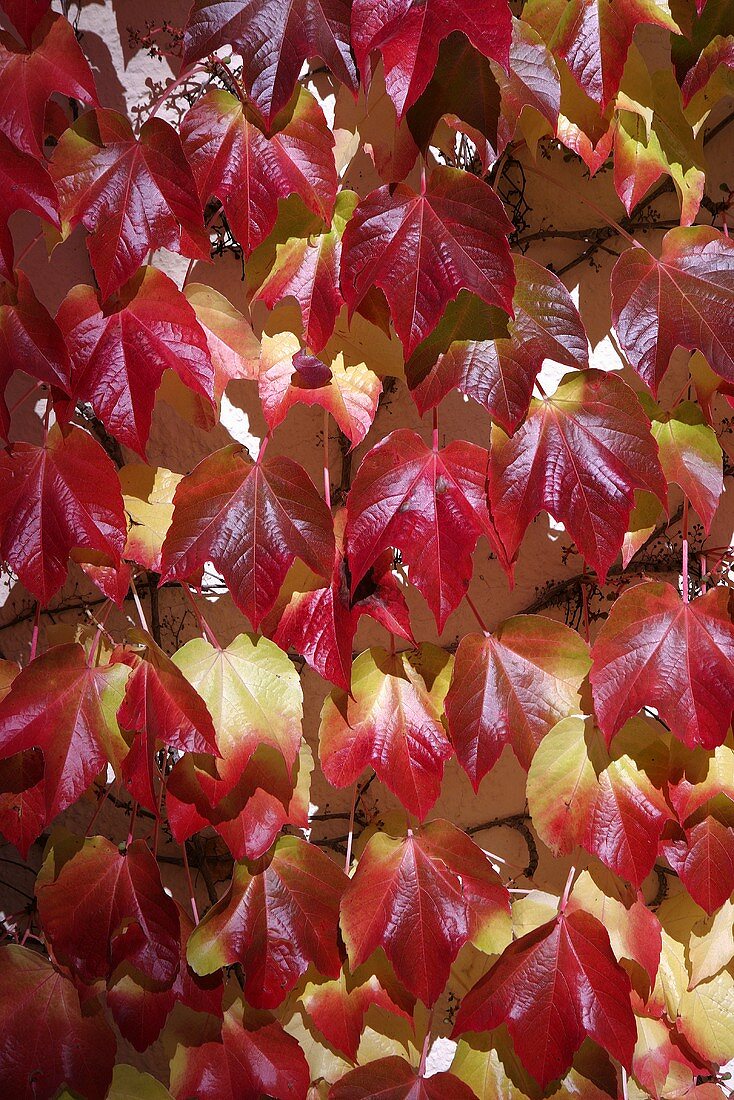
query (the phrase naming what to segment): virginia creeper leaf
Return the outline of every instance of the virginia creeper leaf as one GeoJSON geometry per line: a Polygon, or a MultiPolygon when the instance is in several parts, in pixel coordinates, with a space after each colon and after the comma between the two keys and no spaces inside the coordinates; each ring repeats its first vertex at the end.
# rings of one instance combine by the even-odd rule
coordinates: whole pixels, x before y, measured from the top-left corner
{"type": "Polygon", "coordinates": [[[137,271],[148,251],[162,248],[200,260],[209,259],[209,240],[202,223],[203,216],[194,181],[177,133],[169,124],[154,116],[146,120],[137,139],[127,118],[107,109],[86,113],[61,136],[51,162],[51,173],[58,191],[61,219],[70,229],[80,223],[89,231],[88,249],[103,300],[116,291],[137,271]]]}
{"type": "MultiPolygon", "coordinates": [[[[435,683],[430,689],[420,670],[420,663],[409,653],[389,654],[375,647],[360,654],[352,667],[351,696],[335,688],[322,707],[319,738],[321,765],[328,781],[339,788],[352,784],[369,765],[408,810],[423,819],[439,795],[444,763],[452,751],[441,722],[442,698],[437,698],[435,683]]],[[[423,659],[428,665],[427,678],[446,678],[446,657],[434,647],[424,647],[423,659]]]]}
{"type": "Polygon", "coordinates": [[[666,481],[678,483],[703,522],[705,531],[709,532],[723,489],[723,458],[720,444],[713,429],[707,424],[700,408],[691,401],[684,401],[671,412],[666,412],[651,402],[643,401],[643,406],[651,417],[652,433],[658,445],[660,462],[666,481]]]}
{"type": "Polygon", "coordinates": [[[72,362],[72,384],[75,400],[89,403],[110,432],[118,439],[143,457],[149,434],[156,391],[166,368],[173,369],[186,384],[212,402],[213,396],[213,371],[205,334],[198,322],[193,308],[171,280],[153,267],[145,267],[123,289],[118,301],[108,301],[102,308],[92,287],[81,285],[69,292],[56,317],[66,339],[72,362]]]}
{"type": "Polygon", "coordinates": [[[378,1006],[393,1014],[400,1015],[412,1022],[411,1016],[396,1004],[377,976],[372,974],[361,984],[342,971],[338,978],[318,985],[309,984],[303,992],[303,1005],[311,1020],[332,1046],[344,1054],[351,1062],[356,1062],[366,1014],[372,1005],[378,1006]]]}
{"type": "Polygon", "coordinates": [[[291,459],[282,457],[252,462],[242,445],[230,445],[204,459],[176,488],[173,520],[165,539],[162,555],[162,581],[184,580],[210,560],[221,573],[237,606],[249,617],[255,629],[272,606],[288,570],[297,556],[315,572],[327,577],[331,571],[334,552],[333,526],[330,512],[303,468],[291,459]]]}
{"type": "Polygon", "coordinates": [[[316,847],[297,837],[284,836],[277,842],[272,859],[266,868],[253,875],[244,864],[236,864],[230,890],[207,914],[189,939],[188,960],[198,974],[210,974],[222,966],[237,962],[241,963],[245,972],[244,990],[249,1003],[259,1008],[275,1008],[312,963],[321,974],[335,978],[340,970],[337,930],[339,903],[347,878],[334,862],[316,847]]]}
{"type": "Polygon", "coordinates": [[[394,103],[399,121],[425,88],[437,64],[440,42],[453,31],[461,31],[479,51],[507,68],[512,27],[509,5],[502,0],[428,0],[417,8],[407,0],[390,0],[387,4],[372,0],[352,0],[352,40],[358,67],[364,79],[369,83],[371,53],[378,50],[382,57],[387,91],[394,103]]]}
{"type": "Polygon", "coordinates": [[[319,56],[337,79],[356,93],[358,78],[351,51],[349,34],[350,0],[248,0],[235,4],[225,0],[195,0],[184,34],[184,62],[188,64],[229,44],[243,57],[243,79],[248,93],[269,127],[277,113],[289,102],[304,61],[319,56]]]}
{"type": "Polygon", "coordinates": [[[111,1081],[117,1043],[101,1012],[82,1007],[75,986],[41,954],[15,944],[0,948],[0,1019],[2,1023],[3,1040],[0,1049],[0,1076],[9,1095],[22,1100],[43,1096],[56,1096],[64,1084],[90,1100],[104,1100],[111,1081]]]}
{"type": "Polygon", "coordinates": [[[33,33],[38,25],[51,7],[51,0],[3,0],[2,8],[11,21],[25,43],[30,47],[33,33]]]}
{"type": "Polygon", "coordinates": [[[164,891],[155,859],[144,841],[136,840],[124,851],[103,836],[87,838],[53,880],[44,882],[37,890],[37,902],[42,927],[58,961],[69,967],[80,980],[88,984],[107,977],[125,960],[144,976],[163,985],[170,985],[179,970],[180,941],[179,918],[175,903],[164,891]]]}
{"type": "Polygon", "coordinates": [[[454,441],[442,450],[428,448],[419,435],[407,429],[399,429],[378,442],[364,458],[349,492],[346,538],[353,590],[378,558],[389,546],[399,549],[410,570],[410,578],[429,604],[440,631],[466,593],[472,575],[472,555],[480,535],[484,535],[503,564],[505,559],[488,506],[487,489],[489,457],[487,451],[471,443],[454,441]]]}
{"type": "Polygon", "coordinates": [[[492,513],[510,559],[516,555],[528,524],[543,508],[564,524],[581,552],[603,582],[622,545],[634,499],[634,489],[646,489],[665,502],[666,487],[647,419],[632,389],[614,375],[593,370],[566,377],[552,396],[532,403],[529,417],[515,435],[492,453],[492,513]]]}
{"type": "Polygon", "coordinates": [[[334,138],[325,121],[322,109],[308,91],[300,89],[292,102],[274,119],[272,136],[265,135],[254,111],[227,91],[211,90],[186,113],[182,126],[184,149],[193,170],[200,196],[204,202],[214,195],[221,201],[234,235],[247,256],[263,241],[275,224],[280,199],[296,193],[312,212],[329,224],[334,209],[337,181],[333,150],[334,138]]]}
{"type": "Polygon", "coordinates": [[[714,371],[729,382],[734,382],[734,307],[734,243],[710,226],[674,228],[665,235],[659,260],[642,248],[627,249],[614,266],[611,282],[614,326],[622,348],[634,368],[654,394],[668,367],[671,355],[677,346],[701,351],[714,371]]]}
{"type": "Polygon", "coordinates": [[[56,228],[60,228],[57,197],[54,185],[46,169],[34,156],[30,156],[18,149],[0,131],[0,276],[10,282],[13,277],[14,252],[12,236],[8,224],[10,217],[18,210],[28,210],[56,228]]]}
{"type": "Polygon", "coordinates": [[[402,1057],[391,1056],[372,1061],[351,1071],[337,1081],[329,1090],[329,1100],[445,1100],[448,1096],[455,1100],[473,1100],[475,1094],[471,1088],[450,1072],[440,1071],[427,1076],[416,1070],[402,1057]]]}
{"type": "Polygon", "coordinates": [[[627,590],[615,603],[596,640],[592,651],[593,663],[591,675],[595,706],[601,727],[609,741],[629,717],[646,705],[655,707],[674,735],[690,747],[699,744],[711,749],[724,741],[734,710],[734,630],[728,589],[717,587],[687,604],[669,583],[649,581],[627,590]]]}
{"type": "Polygon", "coordinates": [[[467,634],[461,640],[456,655],[451,685],[446,700],[446,714],[449,734],[461,764],[477,790],[482,779],[496,763],[505,745],[510,744],[523,767],[528,768],[535,751],[545,735],[560,720],[579,710],[581,704],[579,689],[590,667],[587,647],[578,634],[561,624],[543,617],[522,615],[508,619],[491,635],[467,634]]]}
{"type": "Polygon", "coordinates": [[[614,958],[605,928],[597,919],[582,911],[562,912],[551,921],[512,943],[490,970],[462,1000],[454,1032],[481,1031],[506,1023],[520,1061],[544,1088],[569,1068],[573,1057],[587,1035],[629,1069],[637,1034],[630,1001],[630,980],[614,958]]]}
{"type": "Polygon", "coordinates": [[[173,515],[173,499],[176,487],[183,476],[161,467],[153,467],[138,463],[133,463],[122,467],[119,472],[125,510],[130,524],[123,556],[128,560],[138,563],[148,570],[159,573],[161,569],[161,552],[164,539],[173,515]]]}
{"type": "Polygon", "coordinates": [[[80,100],[86,104],[95,104],[97,100],[94,78],[75,36],[73,28],[67,19],[47,12],[34,29],[28,49],[23,47],[7,34],[0,35],[0,129],[13,144],[23,152],[41,158],[44,132],[44,115],[47,102],[55,92],[80,100]]]}
{"type": "Polygon", "coordinates": [[[199,324],[205,333],[214,373],[214,396],[217,401],[221,400],[229,381],[239,379],[253,380],[257,378],[260,345],[248,321],[226,298],[211,287],[193,282],[185,286],[184,293],[188,302],[194,309],[199,324]]]}
{"type": "Polygon", "coordinates": [[[685,839],[666,842],[664,849],[668,861],[680,877],[683,884],[693,899],[710,915],[731,897],[734,887],[734,828],[727,826],[712,816],[708,816],[685,831],[685,839]]]}
{"type": "Polygon", "coordinates": [[[408,357],[436,326],[448,302],[455,298],[461,288],[468,289],[488,303],[511,313],[514,276],[507,240],[512,227],[496,194],[482,181],[456,169],[439,166],[434,170],[427,185],[418,194],[406,184],[380,187],[360,202],[345,230],[342,243],[341,286],[351,315],[374,285],[384,291],[398,335],[408,357]]]}
{"type": "Polygon", "coordinates": [[[128,670],[120,664],[89,666],[85,649],[76,642],[54,647],[31,662],[14,680],[9,693],[0,703],[0,749],[3,759],[22,750],[39,746],[44,756],[44,800],[48,820],[75,802],[86,790],[109,760],[118,762],[126,750],[115,717],[121,702],[128,670]]]}

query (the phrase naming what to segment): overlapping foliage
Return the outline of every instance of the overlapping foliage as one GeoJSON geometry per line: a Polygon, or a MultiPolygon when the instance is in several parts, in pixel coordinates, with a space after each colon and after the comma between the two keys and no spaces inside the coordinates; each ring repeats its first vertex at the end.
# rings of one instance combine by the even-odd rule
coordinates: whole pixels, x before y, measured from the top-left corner
{"type": "Polygon", "coordinates": [[[732,190],[711,191],[707,148],[732,120],[734,13],[728,0],[290,0],[195,0],[185,25],[132,32],[131,45],[160,54],[165,37],[181,74],[133,121],[104,103],[74,24],[45,0],[2,0],[6,29],[0,39],[0,551],[9,579],[34,600],[29,658],[0,663],[0,832],[37,873],[29,906],[5,916],[0,961],[0,1092],[14,1098],[362,1098],[717,1097],[734,1047],[734,550],[710,538],[729,474],[727,405],[734,404],[734,247],[726,225],[732,190]],[[578,598],[579,615],[555,616],[553,591],[502,623],[469,595],[478,557],[496,586],[510,586],[529,530],[546,513],[583,570],[555,587],[578,598]],[[234,440],[177,471],[146,461],[162,400],[205,431],[219,425],[229,383],[245,385],[266,426],[257,452],[234,440]],[[72,233],[87,243],[90,276],[51,311],[13,244],[20,211],[46,241],[51,265],[72,233]],[[622,373],[590,355],[584,315],[561,277],[613,246],[618,256],[606,286],[622,373]],[[522,191],[528,178],[571,192],[596,225],[564,234],[584,250],[560,271],[526,253],[565,231],[533,222],[522,191]],[[445,769],[454,758],[473,786],[470,819],[517,827],[530,849],[527,867],[507,865],[478,845],[480,832],[435,814],[445,769]],[[347,790],[346,811],[319,814],[311,799],[315,748],[302,737],[308,665],[326,684],[317,741],[320,783],[347,790]],[[278,446],[299,406],[323,410],[323,484],[278,446]],[[526,775],[527,814],[498,818],[485,781],[508,751],[526,775]],[[440,405],[457,392],[485,415],[483,443],[444,436],[440,405]],[[222,646],[204,612],[213,574],[242,620],[238,635],[222,646]],[[196,625],[183,645],[161,636],[158,588],[190,604],[196,625]],[[70,576],[84,577],[88,620],[43,630],[70,576]],[[239,300],[225,298],[205,261],[227,254],[243,263],[239,300]],[[411,397],[419,417],[402,423],[383,414],[395,386],[411,397]],[[43,402],[39,433],[19,438],[19,410],[32,397],[43,402]],[[122,1044],[155,1052],[155,1078],[127,1066],[122,1044]],[[440,646],[417,635],[417,592],[432,612],[440,646]],[[432,1040],[450,1035],[454,1061],[430,1073],[432,1040]],[[459,607],[470,608],[478,627],[458,637],[445,628],[459,607]],[[610,178],[615,198],[601,207],[589,199],[589,178],[610,178]],[[128,812],[127,838],[101,826],[110,804],[128,812]],[[367,785],[401,811],[364,813],[367,785]],[[115,605],[138,619],[124,632],[107,627],[115,605]],[[662,537],[667,548],[652,577],[644,551],[662,537]],[[654,201],[673,195],[677,216],[656,222],[654,201]],[[180,905],[167,883],[176,864],[187,883],[180,905]],[[20,371],[31,382],[19,400],[5,397],[20,371]],[[378,641],[354,652],[366,619],[378,641]],[[341,839],[317,832],[330,819],[348,829],[341,839]],[[569,879],[552,893],[554,858],[569,879]],[[184,258],[178,280],[163,251],[184,258]]]}

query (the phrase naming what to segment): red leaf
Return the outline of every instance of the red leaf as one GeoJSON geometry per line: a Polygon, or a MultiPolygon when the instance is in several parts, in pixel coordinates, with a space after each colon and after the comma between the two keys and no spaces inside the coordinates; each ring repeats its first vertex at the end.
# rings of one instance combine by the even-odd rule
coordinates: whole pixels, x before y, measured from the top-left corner
{"type": "Polygon", "coordinates": [[[444,761],[452,754],[440,717],[442,699],[435,698],[428,686],[432,674],[440,675],[436,648],[426,646],[421,653],[388,654],[382,649],[374,648],[359,655],[352,669],[351,696],[336,688],[323,705],[319,735],[321,765],[327,780],[340,788],[352,784],[367,766],[372,765],[379,777],[409,811],[423,819],[439,797],[444,761]],[[421,668],[422,661],[430,667],[421,668]]]}
{"type": "Polygon", "coordinates": [[[211,974],[224,965],[240,962],[245,970],[244,991],[249,1003],[258,1008],[275,1008],[311,965],[327,977],[337,977],[341,966],[337,937],[339,902],[348,879],[339,867],[316,847],[297,837],[284,836],[277,842],[270,865],[253,875],[244,864],[236,864],[229,891],[207,914],[189,938],[188,960],[198,974],[211,974]]]}
{"type": "Polygon", "coordinates": [[[456,441],[439,451],[429,449],[417,433],[401,428],[381,440],[364,458],[349,493],[346,537],[353,591],[382,552],[391,547],[398,548],[410,568],[410,581],[420,590],[433,612],[440,631],[465,595],[472,575],[472,555],[480,535],[486,536],[494,553],[506,561],[489,511],[487,498],[488,452],[472,443],[456,441]]]}
{"type": "Polygon", "coordinates": [[[230,445],[204,459],[177,487],[174,500],[174,514],[162,551],[162,582],[188,578],[209,561],[221,572],[238,607],[249,617],[255,629],[273,604],[284,578],[297,556],[315,572],[327,577],[331,572],[334,553],[333,527],[330,512],[302,467],[284,456],[253,463],[241,445],[230,445]]]}
{"type": "Polygon", "coordinates": [[[509,557],[515,558],[528,524],[543,508],[564,524],[579,550],[603,581],[623,542],[634,501],[634,489],[647,489],[665,503],[666,487],[648,420],[632,390],[614,374],[592,370],[566,377],[551,397],[533,402],[528,419],[519,430],[492,455],[492,513],[509,557]]]}
{"type": "Polygon", "coordinates": [[[189,387],[213,401],[213,371],[205,334],[186,298],[166,275],[152,267],[146,267],[123,288],[119,301],[109,302],[102,308],[93,289],[82,284],[69,293],[59,309],[57,320],[65,336],[71,357],[74,400],[91,404],[96,414],[115,437],[144,457],[156,393],[165,369],[172,368],[189,387]]]}
{"type": "Polygon", "coordinates": [[[441,41],[453,31],[461,31],[479,51],[507,68],[512,28],[510,8],[506,0],[428,0],[417,6],[406,0],[354,0],[352,10],[352,39],[358,66],[365,80],[369,84],[370,56],[376,50],[382,55],[387,90],[395,106],[399,123],[407,109],[424,90],[436,66],[441,41]]]}
{"type": "Polygon", "coordinates": [[[0,276],[9,281],[13,278],[14,249],[12,237],[8,224],[10,217],[18,210],[27,210],[60,229],[57,195],[52,181],[44,166],[33,156],[29,156],[19,150],[0,131],[0,276]]]}
{"type": "Polygon", "coordinates": [[[499,626],[492,636],[468,634],[463,637],[457,650],[451,685],[446,700],[448,731],[460,762],[477,790],[482,779],[498,760],[505,745],[510,745],[522,766],[527,769],[541,740],[559,720],[580,709],[579,690],[590,665],[587,647],[578,634],[561,624],[539,616],[515,616],[499,626]]]}
{"type": "Polygon", "coordinates": [[[556,276],[530,259],[515,255],[513,261],[517,280],[513,298],[514,319],[509,322],[504,314],[463,292],[447,308],[443,318],[429,338],[418,347],[406,364],[406,375],[412,395],[421,414],[438,404],[454,388],[478,401],[507,432],[513,431],[527,413],[536,376],[546,358],[569,366],[584,367],[588,365],[587,337],[580,317],[567,290],[556,276]]]}
{"type": "Polygon", "coordinates": [[[304,63],[309,58],[319,57],[338,80],[356,93],[358,79],[350,47],[349,32],[350,0],[245,0],[234,5],[226,0],[195,0],[184,34],[184,64],[195,61],[229,44],[243,59],[243,79],[248,93],[269,126],[278,112],[288,103],[304,63]]]}
{"type": "MultiPolygon", "coordinates": [[[[687,73],[682,85],[683,103],[686,107],[697,94],[705,89],[720,68],[734,70],[734,34],[725,35],[717,34],[707,43],[697,61],[687,73]]],[[[725,76],[722,80],[722,93],[727,86],[727,79],[725,76]]]]}
{"type": "Polygon", "coordinates": [[[69,556],[76,547],[97,551],[118,566],[125,542],[126,524],[119,482],[114,465],[97,442],[82,430],[73,427],[66,436],[54,425],[43,447],[20,441],[0,457],[0,546],[3,557],[34,596],[46,605],[65,582],[69,556]]]}
{"type": "Polygon", "coordinates": [[[338,979],[316,985],[308,985],[303,994],[303,1006],[316,1027],[333,1047],[345,1054],[350,1061],[356,1062],[358,1049],[363,1031],[365,1017],[371,1006],[375,1005],[392,1014],[400,1015],[412,1025],[412,1016],[397,1005],[376,975],[371,975],[360,984],[343,970],[338,979]]]}
{"type": "Polygon", "coordinates": [[[93,76],[74,34],[73,27],[63,16],[47,13],[34,29],[29,50],[24,48],[6,34],[0,35],[0,129],[14,145],[24,152],[41,158],[46,103],[55,92],[91,104],[97,103],[97,95],[93,76]]]}
{"type": "Polygon", "coordinates": [[[724,588],[715,588],[686,605],[671,584],[649,581],[627,590],[614,604],[594,644],[591,678],[596,712],[608,742],[627,720],[646,705],[655,707],[674,735],[691,747],[699,744],[710,749],[723,742],[734,713],[734,635],[729,592],[724,588]]]}
{"type": "Polygon", "coordinates": [[[155,753],[160,743],[182,752],[206,753],[218,756],[213,723],[205,702],[175,665],[146,633],[134,631],[131,639],[146,646],[145,657],[135,665],[126,685],[125,696],[117,712],[117,718],[121,727],[138,735],[130,752],[123,762],[123,776],[135,798],[151,811],[157,813],[156,778],[158,771],[155,761],[155,753]]]}
{"type": "Polygon", "coordinates": [[[352,646],[359,620],[364,613],[379,622],[390,632],[412,642],[409,615],[404,596],[392,571],[392,551],[386,551],[365,576],[352,597],[350,593],[349,573],[343,546],[343,529],[346,513],[342,510],[335,515],[336,555],[330,586],[304,591],[295,591],[279,614],[276,627],[267,631],[281,649],[294,648],[317,673],[348,692],[351,684],[352,646]]]}
{"type": "Polygon", "coordinates": [[[321,107],[307,90],[301,88],[292,103],[274,119],[272,136],[266,136],[253,111],[228,92],[221,90],[210,91],[186,114],[181,129],[185,152],[192,167],[201,198],[205,203],[212,195],[220,199],[233,233],[247,256],[263,241],[275,224],[279,199],[297,193],[312,212],[329,224],[333,212],[337,187],[333,133],[328,129],[321,107]]]}
{"type": "Polygon", "coordinates": [[[475,1100],[475,1094],[472,1089],[452,1073],[441,1071],[425,1077],[401,1057],[393,1056],[372,1061],[351,1071],[330,1087],[328,1100],[449,1100],[475,1100]]]}
{"type": "Polygon", "coordinates": [[[142,839],[135,841],[124,851],[104,837],[96,836],[85,840],[82,845],[64,864],[54,880],[43,882],[37,889],[38,910],[44,933],[52,947],[56,959],[87,984],[109,977],[120,963],[127,962],[145,977],[164,986],[170,985],[179,970],[180,944],[179,918],[175,904],[164,891],[155,859],[142,839]]]}
{"type": "Polygon", "coordinates": [[[102,768],[125,749],[114,717],[121,700],[128,669],[119,665],[89,666],[84,648],[75,642],[55,647],[38,657],[22,670],[14,680],[10,691],[0,704],[0,755],[4,759],[23,750],[40,746],[44,755],[44,774],[43,787],[47,821],[71,805],[86,791],[102,768]]]}
{"type": "Polygon", "coordinates": [[[679,875],[683,884],[695,902],[711,915],[734,893],[734,828],[725,825],[712,816],[707,816],[692,827],[685,830],[685,839],[667,841],[662,848],[671,866],[679,875]]]}
{"type": "Polygon", "coordinates": [[[16,847],[25,860],[33,842],[41,833],[47,822],[44,792],[44,762],[42,753],[38,748],[22,751],[0,761],[0,831],[7,840],[16,847]]]}
{"type": "Polygon", "coordinates": [[[137,139],[127,118],[108,109],[86,113],[62,135],[52,157],[51,172],[57,187],[62,220],[72,228],[81,222],[90,234],[88,249],[103,300],[116,291],[135,273],[150,250],[162,248],[200,260],[209,259],[209,238],[202,225],[202,212],[193,176],[174,128],[155,116],[144,123],[137,139]]]}
{"type": "Polygon", "coordinates": [[[277,1100],[305,1100],[310,1081],[310,1071],[304,1055],[296,1039],[286,1033],[277,1021],[250,1024],[244,1006],[239,1002],[229,1008],[224,1017],[221,1043],[208,1042],[196,1047],[178,1046],[171,1064],[171,1090],[176,1100],[187,1100],[194,1096],[199,1100],[260,1100],[264,1094],[277,1100]]]}
{"type": "Polygon", "coordinates": [[[643,23],[653,24],[676,33],[680,30],[674,21],[655,0],[584,0],[571,0],[565,7],[553,43],[553,48],[567,63],[580,88],[603,108],[616,96],[630,45],[637,25],[643,23]]]}
{"type": "Polygon", "coordinates": [[[32,1100],[36,1098],[56,1096],[64,1084],[89,1100],[103,1100],[110,1085],[115,1059],[116,1041],[99,1008],[81,1007],[78,994],[72,983],[54,968],[48,960],[38,953],[16,945],[0,948],[0,1023],[3,1039],[0,1049],[0,1076],[6,1096],[15,1100],[32,1100]]]}
{"type": "Polygon", "coordinates": [[[589,914],[579,910],[563,914],[512,943],[490,970],[463,999],[456,1023],[456,1033],[487,1030],[506,1023],[519,1059],[544,1089],[570,1067],[574,1055],[587,1035],[630,1069],[637,1031],[630,1003],[630,980],[614,958],[604,926],[589,914]]]}
{"type": "Polygon", "coordinates": [[[714,371],[729,382],[734,381],[734,242],[710,226],[675,228],[665,235],[659,261],[642,247],[625,250],[612,271],[613,323],[622,347],[631,364],[654,393],[667,369],[675,347],[700,350],[714,371]]]}
{"type": "Polygon", "coordinates": [[[0,434],[7,438],[10,421],[10,417],[3,395],[13,372],[19,369],[57,390],[68,392],[70,385],[70,369],[69,358],[61,331],[46,309],[39,301],[28,279],[21,270],[15,274],[16,282],[0,285],[0,434]]]}
{"type": "Polygon", "coordinates": [[[511,313],[514,275],[507,237],[513,229],[496,194],[481,180],[454,168],[436,167],[425,190],[418,194],[405,184],[381,187],[361,201],[345,230],[342,243],[341,283],[344,297],[352,314],[374,285],[385,292],[397,333],[408,357],[436,326],[448,302],[456,298],[461,288],[468,289],[488,303],[511,313]]]}
{"type": "Polygon", "coordinates": [[[11,20],[14,26],[26,44],[30,46],[33,33],[40,22],[51,7],[51,0],[3,0],[2,7],[4,11],[11,20]]]}

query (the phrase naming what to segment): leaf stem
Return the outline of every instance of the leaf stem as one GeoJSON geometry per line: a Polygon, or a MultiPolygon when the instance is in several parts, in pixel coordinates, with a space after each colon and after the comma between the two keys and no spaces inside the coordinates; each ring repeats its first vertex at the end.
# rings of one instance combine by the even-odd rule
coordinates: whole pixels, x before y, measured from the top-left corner
{"type": "Polygon", "coordinates": [[[187,584],[182,585],[185,594],[191,605],[199,624],[203,634],[209,640],[213,646],[221,651],[222,647],[219,643],[215,635],[195,601],[193,594],[187,584]]]}
{"type": "Polygon", "coordinates": [[[131,589],[133,594],[133,598],[141,625],[143,629],[146,633],[149,633],[149,628],[142,605],[137,592],[134,577],[131,572],[131,589]]]}
{"type": "Polygon", "coordinates": [[[195,925],[199,925],[199,917],[188,858],[186,843],[185,840],[181,846],[183,855],[183,861],[188,887],[190,904],[195,925]]]}
{"type": "Polygon", "coordinates": [[[329,509],[331,509],[331,493],[330,478],[329,455],[329,416],[328,411],[324,410],[324,426],[323,430],[324,438],[324,454],[323,467],[324,489],[325,501],[329,509]]]}
{"type": "Polygon", "coordinates": [[[134,831],[139,804],[137,800],[135,802],[134,800],[128,833],[127,844],[127,848],[131,845],[134,839],[134,831]]]}
{"type": "Polygon", "coordinates": [[[682,531],[682,596],[683,602],[687,604],[689,601],[689,556],[688,533],[688,498],[684,496],[683,508],[682,531]]]}
{"type": "Polygon", "coordinates": [[[34,621],[31,640],[30,653],[30,661],[32,662],[36,656],[38,644],[41,606],[40,601],[36,601],[36,605],[34,617],[34,621]]]}
{"type": "Polygon", "coordinates": [[[351,864],[354,830],[356,807],[357,803],[358,785],[355,783],[353,790],[353,795],[346,846],[345,862],[344,871],[348,876],[351,864]]]}
{"type": "Polygon", "coordinates": [[[562,896],[560,900],[559,911],[562,914],[565,910],[576,873],[576,865],[571,866],[562,896]]]}
{"type": "Polygon", "coordinates": [[[486,635],[490,634],[481,615],[473,601],[469,595],[468,590],[465,594],[465,599],[477,622],[481,630],[486,635]]]}
{"type": "MultiPolygon", "coordinates": [[[[617,222],[598,205],[581,194],[577,192],[574,197],[597,214],[608,225],[635,247],[644,247],[617,222]]],[[[554,176],[535,166],[524,164],[523,169],[552,183],[560,189],[567,191],[566,186],[558,181],[554,176]]]]}
{"type": "Polygon", "coordinates": [[[439,447],[439,430],[438,411],[438,407],[434,407],[432,411],[432,447],[434,453],[438,453],[439,447]]]}

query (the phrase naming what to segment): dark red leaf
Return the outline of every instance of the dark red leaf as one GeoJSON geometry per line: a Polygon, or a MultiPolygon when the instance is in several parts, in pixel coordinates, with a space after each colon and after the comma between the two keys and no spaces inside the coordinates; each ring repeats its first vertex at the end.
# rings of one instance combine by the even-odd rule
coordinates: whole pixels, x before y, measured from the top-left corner
{"type": "Polygon", "coordinates": [[[10,217],[18,210],[27,210],[50,223],[56,228],[60,228],[57,197],[54,185],[46,169],[34,156],[30,156],[19,150],[0,132],[0,276],[11,282],[14,257],[13,240],[8,224],[10,217]]]}
{"type": "Polygon", "coordinates": [[[394,1056],[372,1061],[351,1071],[337,1081],[329,1090],[329,1100],[449,1100],[475,1100],[475,1092],[451,1072],[440,1071],[425,1077],[402,1058],[394,1056]]]}
{"type": "Polygon", "coordinates": [[[683,839],[664,842],[663,851],[670,865],[679,875],[683,884],[695,902],[711,915],[734,893],[734,828],[725,825],[712,816],[708,816],[690,828],[685,829],[683,839]]]}
{"type": "Polygon", "coordinates": [[[33,32],[51,7],[51,0],[3,0],[2,7],[26,44],[30,46],[33,32]]]}

